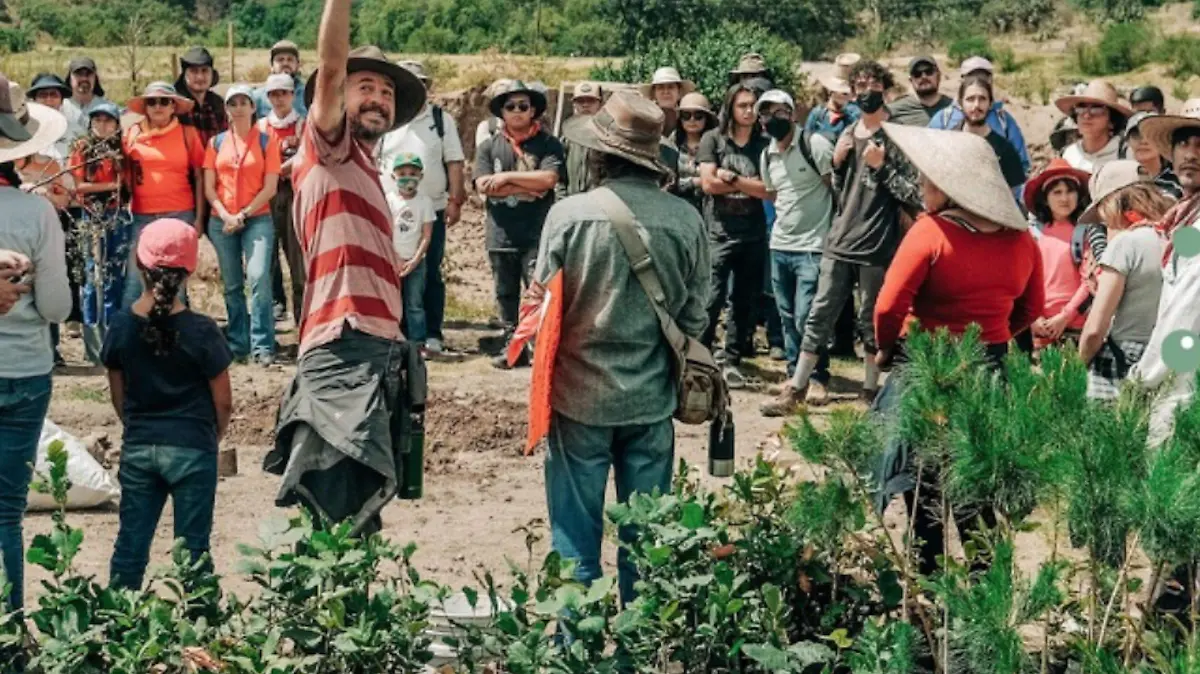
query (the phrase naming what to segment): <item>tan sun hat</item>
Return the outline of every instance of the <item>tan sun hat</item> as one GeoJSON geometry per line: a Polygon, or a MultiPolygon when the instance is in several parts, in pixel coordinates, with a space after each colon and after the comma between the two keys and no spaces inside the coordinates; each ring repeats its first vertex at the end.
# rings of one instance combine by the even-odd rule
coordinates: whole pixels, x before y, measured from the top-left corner
{"type": "Polygon", "coordinates": [[[664,112],[651,101],[630,91],[618,91],[613,93],[602,109],[582,122],[565,126],[565,135],[569,141],[584,147],[623,158],[659,173],[668,173],[669,169],[662,163],[660,146],[664,120],[664,112]]]}
{"type": "Polygon", "coordinates": [[[768,72],[765,59],[761,54],[755,53],[746,53],[740,57],[739,61],[736,67],[729,72],[730,76],[735,76],[761,74],[768,72]]]}
{"type": "Polygon", "coordinates": [[[1200,128],[1200,98],[1193,98],[1185,101],[1179,114],[1154,116],[1143,119],[1138,126],[1142,138],[1153,144],[1160,154],[1165,157],[1170,158],[1172,154],[1172,146],[1171,139],[1174,132],[1182,128],[1200,128]]]}
{"type": "Polygon", "coordinates": [[[649,99],[653,99],[653,86],[663,84],[679,84],[681,95],[685,95],[692,92],[696,89],[694,82],[682,78],[679,72],[675,67],[667,67],[661,67],[655,70],[650,83],[641,85],[639,88],[643,96],[649,99]]]}
{"type": "Polygon", "coordinates": [[[1113,118],[1115,133],[1123,132],[1129,117],[1133,114],[1131,109],[1121,104],[1117,90],[1112,84],[1104,80],[1094,80],[1089,83],[1081,94],[1061,97],[1055,101],[1056,107],[1066,115],[1074,117],[1074,107],[1081,103],[1096,104],[1106,106],[1119,119],[1113,118]]]}
{"type": "Polygon", "coordinates": [[[572,99],[584,99],[589,98],[603,101],[603,91],[601,85],[595,82],[587,81],[583,81],[575,84],[573,90],[572,99]]]}
{"type": "Polygon", "coordinates": [[[1146,175],[1139,162],[1132,160],[1116,160],[1107,163],[1091,176],[1088,189],[1092,199],[1091,203],[1078,219],[1078,224],[1099,224],[1099,207],[1106,198],[1127,187],[1144,181],[1149,183],[1152,179],[1146,175]]]}
{"type": "Polygon", "coordinates": [[[850,81],[850,73],[854,66],[861,61],[861,55],[849,52],[840,54],[834,59],[835,74],[818,78],[821,85],[830,92],[848,94],[852,92],[850,81]]]}
{"type": "Polygon", "coordinates": [[[171,98],[175,103],[175,113],[179,115],[191,112],[195,104],[192,100],[177,93],[176,88],[167,82],[158,81],[149,83],[145,88],[142,95],[129,99],[127,106],[128,110],[146,116],[146,98],[171,98]]]}
{"type": "Polygon", "coordinates": [[[702,94],[698,92],[686,94],[681,100],[678,107],[678,111],[698,111],[706,113],[714,122],[717,118],[717,114],[713,111],[709,100],[702,94]]]}
{"type": "Polygon", "coordinates": [[[1001,172],[995,152],[985,139],[970,133],[956,133],[884,122],[883,127],[888,136],[908,158],[917,169],[962,209],[996,224],[1013,230],[1026,231],[1030,225],[1017,206],[1010,188],[1001,172]]]}
{"type": "Polygon", "coordinates": [[[36,154],[50,147],[67,132],[67,120],[63,115],[50,107],[27,100],[23,88],[0,73],[0,163],[13,161],[36,154]]]}

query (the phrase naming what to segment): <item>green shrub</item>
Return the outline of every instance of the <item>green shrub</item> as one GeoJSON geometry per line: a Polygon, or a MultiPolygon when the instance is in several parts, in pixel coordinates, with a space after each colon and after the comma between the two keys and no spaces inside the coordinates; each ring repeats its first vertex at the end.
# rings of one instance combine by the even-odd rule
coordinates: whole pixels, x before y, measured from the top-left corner
{"type": "Polygon", "coordinates": [[[1174,78],[1185,79],[1200,74],[1200,39],[1187,35],[1168,36],[1155,51],[1155,59],[1168,64],[1170,73],[1174,78]]]}
{"type": "Polygon", "coordinates": [[[593,69],[591,75],[594,79],[635,83],[648,81],[656,68],[668,65],[674,66],[717,106],[722,99],[728,85],[728,73],[736,64],[741,55],[748,52],[762,53],[778,87],[793,91],[803,87],[804,81],[798,70],[801,60],[799,50],[759,26],[742,24],[724,24],[692,38],[659,42],[627,58],[619,65],[609,63],[593,69]]]}
{"type": "Polygon", "coordinates": [[[26,51],[33,47],[34,40],[29,31],[19,28],[8,26],[0,26],[0,53],[14,53],[26,51]]]}
{"type": "Polygon", "coordinates": [[[953,41],[948,47],[948,56],[952,62],[958,64],[970,57],[979,56],[992,61],[997,60],[996,51],[987,37],[980,35],[974,35],[953,41]]]}
{"type": "Polygon", "coordinates": [[[1079,71],[1088,76],[1106,76],[1132,71],[1150,62],[1152,56],[1153,32],[1146,24],[1139,22],[1116,23],[1107,27],[1099,42],[1095,45],[1080,43],[1075,46],[1075,57],[1079,71]]]}
{"type": "Polygon", "coordinates": [[[1097,18],[1103,21],[1120,22],[1128,22],[1139,21],[1144,18],[1147,9],[1159,7],[1165,4],[1165,0],[1074,0],[1077,6],[1087,11],[1097,18]]]}

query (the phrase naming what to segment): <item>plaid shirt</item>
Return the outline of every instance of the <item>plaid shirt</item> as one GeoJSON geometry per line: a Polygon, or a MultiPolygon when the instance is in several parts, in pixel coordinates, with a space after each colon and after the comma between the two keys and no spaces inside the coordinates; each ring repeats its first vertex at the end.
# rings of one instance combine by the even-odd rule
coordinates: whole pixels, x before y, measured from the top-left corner
{"type": "Polygon", "coordinates": [[[182,95],[196,102],[194,109],[188,114],[179,116],[181,123],[195,128],[199,133],[202,143],[206,147],[211,139],[220,133],[228,129],[228,121],[223,100],[220,96],[211,90],[205,93],[204,102],[196,101],[188,87],[177,84],[177,90],[182,95]]]}

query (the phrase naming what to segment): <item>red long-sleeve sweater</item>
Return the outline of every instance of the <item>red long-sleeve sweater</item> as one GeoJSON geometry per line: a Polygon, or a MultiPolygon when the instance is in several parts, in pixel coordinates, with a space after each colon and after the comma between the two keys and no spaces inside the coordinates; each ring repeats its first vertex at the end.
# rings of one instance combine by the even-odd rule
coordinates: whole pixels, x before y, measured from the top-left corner
{"type": "Polygon", "coordinates": [[[1041,257],[1037,244],[1029,233],[1010,230],[988,233],[971,231],[940,216],[925,214],[919,218],[904,238],[887,272],[875,309],[876,340],[880,349],[892,349],[911,320],[918,320],[924,330],[946,327],[954,334],[960,334],[973,322],[982,327],[982,339],[985,344],[1007,343],[1013,336],[1028,327],[1042,313],[1045,293],[1041,257]]]}

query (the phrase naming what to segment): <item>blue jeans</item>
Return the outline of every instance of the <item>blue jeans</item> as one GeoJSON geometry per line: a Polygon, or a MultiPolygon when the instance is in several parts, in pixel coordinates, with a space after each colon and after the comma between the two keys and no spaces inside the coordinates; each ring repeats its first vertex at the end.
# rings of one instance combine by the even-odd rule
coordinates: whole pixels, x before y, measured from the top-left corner
{"type": "MultiPolygon", "coordinates": [[[[132,219],[132,232],[130,237],[129,254],[124,277],[125,281],[122,296],[122,308],[127,309],[133,305],[141,295],[143,291],[142,279],[137,265],[136,250],[138,239],[142,230],[149,224],[159,219],[174,218],[195,225],[195,212],[190,210],[155,214],[133,214],[132,219]]],[[[186,300],[186,288],[181,288],[182,299],[186,300]]]]}
{"type": "Polygon", "coordinates": [[[228,318],[227,337],[233,356],[240,358],[253,354],[275,354],[275,328],[271,282],[272,259],[275,243],[274,223],[269,215],[250,217],[241,231],[231,235],[223,232],[223,222],[218,218],[211,218],[208,229],[208,235],[216,251],[224,288],[224,295],[228,318]],[[247,279],[250,287],[250,305],[248,313],[245,291],[247,279]]]}
{"type": "Polygon", "coordinates": [[[132,225],[128,211],[110,209],[104,212],[104,223],[95,225],[107,227],[95,243],[88,241],[83,244],[85,265],[81,302],[81,310],[84,324],[83,333],[86,357],[95,364],[99,364],[100,349],[105,337],[108,322],[115,313],[121,309],[126,276],[125,271],[129,253],[132,225]],[[97,285],[98,276],[102,283],[102,288],[97,285]]]}
{"type": "Polygon", "coordinates": [[[122,450],[119,473],[121,491],[119,528],[110,565],[110,584],[115,587],[141,589],[155,532],[168,495],[172,497],[174,516],[174,538],[183,540],[194,561],[209,551],[217,483],[217,455],[215,451],[160,445],[125,445],[122,450]]]}
{"type": "Polygon", "coordinates": [[[429,266],[424,258],[411,273],[402,279],[402,290],[405,332],[407,340],[423,345],[429,336],[427,329],[427,319],[428,315],[425,306],[429,266]]]}
{"type": "MultiPolygon", "coordinates": [[[[647,425],[604,427],[584,425],[554,412],[551,422],[544,470],[553,549],[564,558],[575,562],[575,578],[587,585],[601,577],[600,551],[603,537],[605,496],[610,466],[615,474],[617,500],[623,504],[635,493],[669,492],[671,486],[674,452],[674,427],[671,419],[647,425]]],[[[632,602],[637,573],[625,550],[620,549],[618,559],[620,596],[624,603],[632,602]]],[[[622,542],[632,542],[634,532],[624,529],[619,532],[622,542]]]]}
{"type": "MultiPolygon", "coordinates": [[[[775,301],[782,324],[788,375],[793,375],[797,364],[805,327],[816,292],[820,271],[821,254],[814,252],[790,252],[771,250],[772,284],[774,288],[775,301]]],[[[830,379],[828,349],[821,349],[819,363],[812,377],[821,383],[826,385],[830,379]]]]}
{"type": "Polygon", "coordinates": [[[32,377],[11,379],[0,378],[0,560],[5,575],[12,588],[7,598],[8,611],[23,608],[23,567],[24,561],[22,520],[26,509],[33,462],[51,397],[51,376],[46,374],[32,377]]]}
{"type": "Polygon", "coordinates": [[[445,210],[439,210],[436,214],[431,238],[425,259],[425,276],[423,305],[427,329],[427,337],[443,340],[443,327],[446,296],[446,289],[442,272],[442,263],[444,258],[446,242],[445,210]]]}

